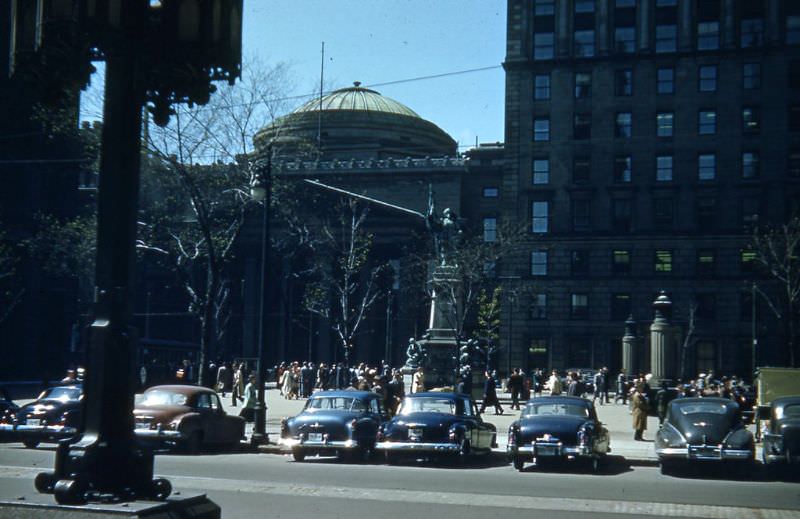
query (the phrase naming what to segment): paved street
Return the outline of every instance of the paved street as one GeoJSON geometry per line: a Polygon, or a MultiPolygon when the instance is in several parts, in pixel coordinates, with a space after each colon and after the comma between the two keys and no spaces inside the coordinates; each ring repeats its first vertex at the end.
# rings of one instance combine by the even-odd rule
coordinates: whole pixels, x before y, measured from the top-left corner
{"type": "MultiPolygon", "coordinates": [[[[156,472],[169,478],[179,493],[205,492],[222,507],[225,518],[282,517],[400,517],[430,515],[445,518],[472,518],[524,516],[552,511],[582,517],[800,517],[800,483],[768,480],[759,470],[748,476],[731,474],[723,468],[675,477],[662,476],[646,454],[653,444],[622,440],[631,436],[627,408],[620,406],[600,406],[600,415],[611,431],[614,453],[602,474],[587,474],[582,466],[551,470],[528,469],[522,474],[513,469],[500,454],[462,468],[418,462],[400,466],[342,464],[326,458],[312,458],[297,464],[288,455],[259,453],[214,453],[201,456],[157,455],[156,472]],[[622,457],[619,450],[641,448],[642,456],[622,457]]],[[[52,468],[53,448],[25,449],[18,444],[0,445],[0,498],[11,499],[24,495],[36,499],[32,483],[36,472],[52,468]]],[[[285,401],[272,389],[267,393],[270,407],[268,430],[276,434],[281,416],[293,414],[302,406],[302,401],[285,401]]],[[[501,434],[513,417],[488,414],[486,419],[496,424],[501,434]]],[[[646,437],[651,439],[656,426],[651,424],[646,437]]],[[[504,434],[498,437],[504,448],[504,434]]]]}

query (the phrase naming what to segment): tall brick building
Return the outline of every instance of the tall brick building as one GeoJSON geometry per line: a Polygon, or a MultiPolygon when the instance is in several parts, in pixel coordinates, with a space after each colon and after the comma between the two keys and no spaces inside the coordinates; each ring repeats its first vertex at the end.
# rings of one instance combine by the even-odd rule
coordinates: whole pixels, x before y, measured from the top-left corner
{"type": "MultiPolygon", "coordinates": [[[[800,3],[786,0],[509,0],[506,59],[506,166],[498,206],[504,217],[530,222],[525,254],[503,266],[507,297],[503,335],[509,340],[510,364],[525,367],[619,367],[624,320],[632,314],[639,332],[639,367],[647,368],[647,328],[654,315],[650,305],[658,291],[665,290],[674,302],[673,320],[685,333],[691,306],[696,305],[696,333],[684,360],[685,376],[708,369],[749,374],[752,361],[752,282],[768,294],[772,288],[768,279],[754,272],[753,254],[747,248],[753,225],[785,221],[800,205],[800,3]]],[[[757,364],[784,362],[780,326],[761,300],[756,306],[757,364]]]]}

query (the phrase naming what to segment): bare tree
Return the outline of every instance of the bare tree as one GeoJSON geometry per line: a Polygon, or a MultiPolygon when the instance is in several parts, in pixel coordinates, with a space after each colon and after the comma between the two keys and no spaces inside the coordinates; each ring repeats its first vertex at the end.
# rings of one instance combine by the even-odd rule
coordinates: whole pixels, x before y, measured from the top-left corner
{"type": "Polygon", "coordinates": [[[315,230],[320,236],[316,249],[318,265],[314,280],[306,288],[305,305],[308,310],[329,320],[343,350],[346,364],[350,363],[355,337],[363,323],[368,312],[382,293],[378,288],[378,281],[386,265],[373,265],[371,260],[372,238],[365,228],[369,207],[352,198],[342,200],[334,212],[334,216],[315,230]]]}
{"type": "Polygon", "coordinates": [[[800,216],[795,216],[788,222],[779,226],[757,228],[754,232],[752,239],[752,244],[757,260],[763,267],[780,286],[781,303],[785,311],[775,315],[782,316],[786,330],[789,364],[794,367],[798,361],[798,331],[800,327],[800,216]]]}
{"type": "Polygon", "coordinates": [[[696,342],[695,332],[696,328],[696,324],[695,324],[698,305],[696,301],[692,300],[689,305],[688,310],[688,316],[686,333],[681,347],[680,368],[679,370],[680,376],[685,378],[688,374],[686,362],[688,351],[693,347],[696,342]]]}
{"type": "Polygon", "coordinates": [[[289,81],[288,65],[281,63],[269,68],[250,59],[243,70],[242,79],[233,86],[222,85],[207,105],[200,107],[176,107],[175,115],[165,128],[151,128],[147,135],[148,158],[143,176],[142,206],[138,250],[155,255],[175,272],[189,300],[188,310],[198,318],[201,329],[198,383],[206,383],[205,367],[208,357],[223,338],[229,316],[231,281],[225,273],[234,255],[234,246],[239,236],[248,206],[252,204],[247,189],[260,167],[253,152],[253,138],[256,132],[273,121],[285,107],[289,81]]]}

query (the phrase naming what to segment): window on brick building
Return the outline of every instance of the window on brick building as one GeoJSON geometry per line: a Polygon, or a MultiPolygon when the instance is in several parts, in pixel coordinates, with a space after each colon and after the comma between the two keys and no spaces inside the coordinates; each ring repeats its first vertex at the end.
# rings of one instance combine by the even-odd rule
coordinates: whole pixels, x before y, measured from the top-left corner
{"type": "Polygon", "coordinates": [[[671,182],[673,179],[673,155],[662,155],[656,157],[656,180],[659,182],[671,182]]]}
{"type": "Polygon", "coordinates": [[[631,200],[626,198],[612,199],[611,217],[612,219],[612,227],[615,232],[630,232],[632,225],[632,207],[631,200]]]}
{"type": "Polygon", "coordinates": [[[572,201],[572,216],[573,230],[579,231],[591,229],[591,199],[585,198],[577,198],[572,201]]]}
{"type": "Polygon", "coordinates": [[[671,229],[673,225],[674,213],[674,199],[667,197],[662,198],[656,198],[653,203],[653,219],[655,227],[660,230],[671,229]]]}
{"type": "Polygon", "coordinates": [[[717,90],[717,65],[705,65],[698,68],[698,89],[702,92],[712,92],[717,90]]]}
{"type": "Polygon", "coordinates": [[[635,52],[636,29],[632,26],[626,26],[624,27],[616,27],[614,33],[615,51],[620,54],[630,54],[635,52]]]}
{"type": "Polygon", "coordinates": [[[547,295],[543,293],[534,293],[531,297],[531,302],[530,313],[531,319],[538,320],[547,319],[547,295]]]}
{"type": "Polygon", "coordinates": [[[499,188],[495,187],[491,186],[493,187],[484,187],[482,193],[484,198],[498,198],[499,196],[499,188]]]}
{"type": "Polygon", "coordinates": [[[614,87],[616,96],[633,96],[633,73],[632,69],[627,68],[625,69],[619,69],[614,71],[614,81],[615,79],[614,87]]]}
{"type": "Polygon", "coordinates": [[[548,251],[544,250],[535,250],[531,252],[531,276],[546,276],[548,271],[548,251]]]}
{"type": "Polygon", "coordinates": [[[586,29],[582,30],[574,30],[574,53],[575,57],[591,57],[595,55],[595,31],[591,29],[586,29]]]}
{"type": "Polygon", "coordinates": [[[655,47],[656,53],[669,53],[677,51],[677,35],[678,33],[676,24],[658,24],[655,29],[655,34],[656,38],[655,43],[655,47]]]}
{"type": "Polygon", "coordinates": [[[588,294],[584,293],[572,293],[570,299],[570,317],[573,319],[588,319],[588,294]]]}
{"type": "Polygon", "coordinates": [[[541,234],[549,232],[549,202],[545,201],[534,201],[532,204],[532,226],[531,228],[533,233],[541,234]]]}
{"type": "Polygon", "coordinates": [[[612,275],[629,275],[631,272],[631,252],[628,250],[612,250],[612,275]]]}
{"type": "Polygon", "coordinates": [[[574,114],[574,139],[579,140],[587,140],[591,138],[591,114],[574,114]]]}
{"type": "Polygon", "coordinates": [[[673,272],[673,256],[672,251],[666,250],[656,250],[654,256],[654,270],[656,274],[668,274],[673,272]]]}
{"type": "Polygon", "coordinates": [[[621,112],[616,114],[615,125],[615,137],[620,138],[631,138],[632,134],[632,114],[629,112],[621,112]]]}
{"type": "Polygon", "coordinates": [[[573,161],[573,182],[577,184],[587,183],[590,182],[591,170],[591,163],[589,157],[575,157],[573,161]]]}
{"type": "Polygon", "coordinates": [[[657,129],[657,137],[672,137],[674,133],[674,112],[659,112],[656,117],[657,129]]]}
{"type": "Polygon", "coordinates": [[[674,68],[659,68],[657,71],[657,94],[674,94],[674,68]]]}
{"type": "Polygon", "coordinates": [[[632,180],[632,158],[629,156],[617,156],[614,160],[614,181],[618,183],[630,183],[632,180]]]}
{"type": "Polygon", "coordinates": [[[755,274],[757,270],[757,257],[756,252],[749,248],[747,249],[740,249],[740,271],[742,274],[751,275],[755,274]]]}
{"type": "Polygon", "coordinates": [[[719,39],[720,35],[719,30],[719,21],[703,21],[698,23],[697,24],[697,50],[703,51],[706,50],[715,50],[719,48],[719,39]]]}
{"type": "Polygon", "coordinates": [[[750,90],[759,89],[761,86],[761,67],[760,63],[745,63],[742,70],[743,76],[743,89],[750,90]]]}
{"type": "Polygon", "coordinates": [[[714,229],[716,222],[716,199],[712,197],[699,197],[697,200],[696,210],[697,220],[697,227],[702,230],[710,230],[714,229]]]}
{"type": "Polygon", "coordinates": [[[483,242],[495,242],[497,239],[497,217],[487,217],[483,219],[483,242]]]}
{"type": "Polygon", "coordinates": [[[589,257],[589,250],[572,250],[570,255],[571,263],[571,276],[587,276],[589,273],[590,264],[589,257]]]}
{"type": "Polygon", "coordinates": [[[535,118],[534,121],[534,141],[540,141],[538,142],[546,141],[550,141],[550,122],[548,118],[535,118]]]}
{"type": "Polygon", "coordinates": [[[550,76],[549,74],[536,74],[534,81],[534,99],[539,100],[549,100],[551,95],[550,76]]]}
{"type": "Polygon", "coordinates": [[[755,152],[744,152],[742,155],[742,178],[747,179],[751,179],[758,178],[760,174],[760,162],[759,153],[755,152]]]}
{"type": "Polygon", "coordinates": [[[712,154],[700,154],[698,157],[698,179],[701,181],[710,181],[716,179],[716,154],[710,153],[712,154]]]}
{"type": "Polygon", "coordinates": [[[757,134],[760,130],[760,110],[756,107],[744,107],[742,110],[742,132],[745,134],[757,134]]]}
{"type": "Polygon", "coordinates": [[[549,183],[550,163],[549,159],[533,159],[533,168],[532,183],[535,185],[545,185],[549,183]]]}
{"type": "Polygon", "coordinates": [[[697,251],[696,262],[696,272],[698,276],[711,276],[715,274],[716,270],[716,255],[714,249],[702,249],[697,251]]]}
{"type": "Polygon", "coordinates": [[[615,293],[611,295],[610,308],[610,319],[613,321],[625,321],[631,313],[632,306],[631,303],[631,295],[628,293],[615,293]]]}
{"type": "Polygon", "coordinates": [[[698,135],[711,135],[716,134],[716,118],[717,116],[716,111],[710,110],[702,110],[698,112],[698,135]]]}
{"type": "Polygon", "coordinates": [[[538,32],[534,34],[534,60],[549,60],[554,58],[554,32],[538,32]]]}
{"type": "Polygon", "coordinates": [[[574,98],[587,98],[591,97],[592,80],[592,76],[590,72],[577,72],[575,75],[575,83],[574,98]]]}

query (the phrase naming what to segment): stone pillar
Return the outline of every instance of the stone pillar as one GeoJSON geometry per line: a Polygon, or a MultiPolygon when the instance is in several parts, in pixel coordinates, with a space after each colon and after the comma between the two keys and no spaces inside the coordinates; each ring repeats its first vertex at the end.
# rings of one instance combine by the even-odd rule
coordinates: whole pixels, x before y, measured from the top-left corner
{"type": "Polygon", "coordinates": [[[653,304],[655,318],[650,328],[651,340],[651,348],[650,371],[653,377],[650,383],[650,387],[658,387],[662,379],[674,379],[676,374],[676,359],[675,342],[672,335],[674,331],[669,321],[672,303],[667,295],[662,291],[653,304]]]}
{"type": "Polygon", "coordinates": [[[722,7],[722,29],[721,48],[736,48],[737,44],[736,37],[737,32],[735,18],[735,9],[734,0],[724,0],[722,7]]]}
{"type": "Polygon", "coordinates": [[[636,347],[637,340],[636,333],[636,324],[631,314],[625,322],[625,333],[622,339],[622,367],[627,375],[635,375],[638,370],[637,362],[636,347]]]}
{"type": "Polygon", "coordinates": [[[597,7],[597,12],[596,21],[597,31],[596,35],[597,39],[598,50],[597,54],[603,56],[609,54],[609,26],[608,22],[609,18],[609,1],[600,1],[597,7]]]}
{"type": "Polygon", "coordinates": [[[570,3],[565,1],[557,3],[558,9],[556,20],[555,30],[556,34],[554,39],[557,51],[556,55],[560,57],[566,57],[572,55],[572,33],[570,29],[571,23],[571,18],[570,3]]]}
{"type": "Polygon", "coordinates": [[[638,15],[637,34],[639,51],[648,52],[651,47],[651,35],[650,22],[652,3],[650,0],[646,0],[638,2],[638,15]]]}
{"type": "Polygon", "coordinates": [[[678,25],[679,29],[679,36],[678,49],[681,51],[686,51],[694,49],[694,39],[693,37],[695,28],[693,24],[692,7],[693,2],[688,1],[679,2],[679,21],[678,25]]]}

